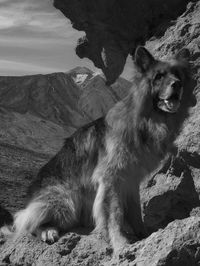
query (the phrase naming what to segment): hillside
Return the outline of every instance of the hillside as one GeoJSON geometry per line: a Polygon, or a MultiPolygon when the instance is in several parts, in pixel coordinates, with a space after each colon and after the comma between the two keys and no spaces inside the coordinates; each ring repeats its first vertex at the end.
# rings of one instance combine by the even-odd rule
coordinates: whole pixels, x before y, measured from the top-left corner
{"type": "Polygon", "coordinates": [[[39,75],[16,77],[0,77],[0,121],[1,125],[0,132],[0,141],[11,144],[30,149],[35,151],[53,154],[59,149],[62,144],[64,138],[68,136],[77,128],[99,117],[104,115],[112,105],[127,93],[131,83],[121,78],[111,87],[106,87],[104,79],[100,76],[85,68],[78,67],[66,73],[56,73],[44,75],[39,75]]]}

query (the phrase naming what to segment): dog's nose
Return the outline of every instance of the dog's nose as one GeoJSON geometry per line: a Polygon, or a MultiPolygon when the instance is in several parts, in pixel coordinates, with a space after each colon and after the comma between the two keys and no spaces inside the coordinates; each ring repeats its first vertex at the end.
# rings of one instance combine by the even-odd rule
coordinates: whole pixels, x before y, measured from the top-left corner
{"type": "Polygon", "coordinates": [[[180,81],[178,80],[177,80],[173,82],[171,86],[172,86],[173,89],[177,90],[177,91],[181,89],[182,86],[180,81]]]}

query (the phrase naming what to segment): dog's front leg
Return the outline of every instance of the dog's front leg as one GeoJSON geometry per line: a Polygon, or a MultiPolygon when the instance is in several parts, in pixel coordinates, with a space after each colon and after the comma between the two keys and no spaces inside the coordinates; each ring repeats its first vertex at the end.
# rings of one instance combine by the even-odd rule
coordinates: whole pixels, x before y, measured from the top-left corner
{"type": "Polygon", "coordinates": [[[99,183],[96,195],[93,206],[93,216],[95,223],[95,228],[93,232],[94,233],[106,239],[108,238],[107,226],[108,216],[108,208],[106,200],[107,188],[105,183],[101,181],[99,183]]]}
{"type": "Polygon", "coordinates": [[[96,227],[94,231],[99,234],[107,234],[107,238],[109,236],[112,245],[115,253],[119,252],[124,248],[128,241],[123,234],[122,231],[124,216],[123,203],[121,197],[120,188],[120,184],[114,180],[110,174],[107,178],[102,178],[99,184],[93,208],[93,214],[95,221],[96,227]]]}
{"type": "Polygon", "coordinates": [[[109,235],[114,251],[115,255],[116,254],[123,250],[129,242],[127,238],[123,235],[122,231],[124,220],[124,215],[123,202],[121,198],[120,188],[120,184],[113,184],[109,191],[108,196],[107,195],[109,202],[109,208],[108,227],[109,235]]]}

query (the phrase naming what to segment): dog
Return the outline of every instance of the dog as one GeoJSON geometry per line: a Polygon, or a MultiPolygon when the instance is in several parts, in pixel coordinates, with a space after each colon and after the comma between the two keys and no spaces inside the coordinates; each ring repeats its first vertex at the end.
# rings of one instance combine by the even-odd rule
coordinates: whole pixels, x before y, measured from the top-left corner
{"type": "Polygon", "coordinates": [[[118,252],[130,242],[124,231],[124,225],[127,224],[137,236],[144,234],[145,229],[143,224],[140,205],[139,186],[141,181],[158,167],[161,161],[173,148],[173,143],[180,131],[184,120],[188,117],[191,104],[192,90],[190,84],[189,65],[188,61],[189,51],[183,48],[175,57],[168,61],[156,60],[146,48],[139,46],[136,50],[134,60],[136,71],[132,87],[128,95],[114,106],[105,117],[100,118],[80,128],[70,137],[66,139],[63,147],[47,164],[43,166],[29,188],[30,200],[26,208],[15,214],[13,227],[15,236],[23,235],[27,232],[40,234],[42,241],[52,243],[57,240],[62,232],[66,232],[77,226],[95,226],[93,233],[100,235],[107,235],[112,245],[114,252],[118,252]]]}

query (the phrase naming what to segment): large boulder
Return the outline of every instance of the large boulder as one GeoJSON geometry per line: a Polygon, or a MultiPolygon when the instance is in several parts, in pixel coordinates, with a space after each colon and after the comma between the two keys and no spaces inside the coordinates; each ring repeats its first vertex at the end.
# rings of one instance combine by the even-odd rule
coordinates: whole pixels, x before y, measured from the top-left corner
{"type": "Polygon", "coordinates": [[[141,197],[143,216],[144,223],[148,232],[151,233],[159,229],[159,228],[163,228],[170,222],[176,219],[181,219],[185,218],[189,216],[192,209],[200,205],[199,196],[194,184],[190,169],[187,162],[181,156],[168,161],[160,171],[156,174],[149,178],[142,184],[141,189],[141,197]],[[171,166],[167,167],[169,162],[171,166]]]}
{"type": "Polygon", "coordinates": [[[121,255],[121,258],[118,263],[113,265],[129,266],[127,265],[134,266],[134,265],[141,266],[147,266],[145,265],[154,266],[195,266],[199,265],[200,261],[200,255],[199,251],[200,245],[200,229],[199,231],[200,223],[200,218],[191,217],[186,219],[180,220],[176,220],[168,225],[165,229],[161,229],[150,236],[146,239],[142,241],[136,243],[128,250],[121,255]]]}
{"type": "Polygon", "coordinates": [[[93,61],[95,66],[102,69],[107,79],[108,84],[112,83],[116,80],[123,70],[128,54],[133,54],[137,45],[142,44],[151,37],[155,35],[157,36],[163,33],[168,25],[180,15],[185,9],[188,0],[167,0],[163,1],[155,0],[108,0],[54,0],[54,6],[60,10],[66,17],[70,19],[74,28],[80,31],[84,31],[86,35],[78,40],[76,51],[77,55],[81,58],[87,57],[93,61]]]}

